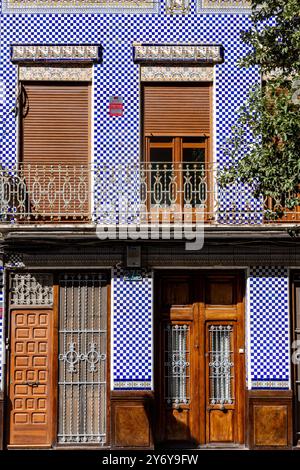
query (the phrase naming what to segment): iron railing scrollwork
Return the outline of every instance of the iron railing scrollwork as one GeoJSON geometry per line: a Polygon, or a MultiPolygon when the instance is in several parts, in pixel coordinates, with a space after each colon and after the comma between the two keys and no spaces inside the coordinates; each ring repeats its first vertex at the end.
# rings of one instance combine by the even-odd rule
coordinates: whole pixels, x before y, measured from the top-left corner
{"type": "MultiPolygon", "coordinates": [[[[217,182],[217,169],[215,165],[198,162],[170,163],[163,162],[147,163],[140,163],[133,164],[111,164],[101,163],[86,165],[53,165],[21,164],[16,168],[0,168],[0,223],[24,224],[41,222],[46,223],[87,223],[105,225],[143,224],[153,222],[175,223],[180,222],[249,225],[274,222],[270,202],[254,197],[252,189],[237,182],[221,187],[217,182]]],[[[281,221],[294,222],[300,218],[300,213],[296,207],[292,212],[285,209],[281,221]]]]}

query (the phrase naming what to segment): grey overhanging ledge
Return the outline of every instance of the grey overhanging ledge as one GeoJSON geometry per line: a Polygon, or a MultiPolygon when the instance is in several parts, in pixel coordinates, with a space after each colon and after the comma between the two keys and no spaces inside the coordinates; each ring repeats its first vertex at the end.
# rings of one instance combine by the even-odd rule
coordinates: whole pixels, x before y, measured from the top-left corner
{"type": "Polygon", "coordinates": [[[45,64],[50,63],[59,63],[72,64],[76,63],[85,64],[99,63],[102,59],[102,48],[100,44],[57,44],[53,45],[49,44],[39,44],[35,45],[25,44],[13,44],[11,47],[11,62],[18,64],[22,64],[26,63],[35,64],[41,63],[45,64]]]}

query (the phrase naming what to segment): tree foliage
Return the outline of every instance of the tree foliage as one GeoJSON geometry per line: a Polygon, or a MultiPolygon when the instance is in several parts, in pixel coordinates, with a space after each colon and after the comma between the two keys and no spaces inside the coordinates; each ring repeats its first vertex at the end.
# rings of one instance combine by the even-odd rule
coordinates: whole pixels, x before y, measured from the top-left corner
{"type": "Polygon", "coordinates": [[[241,67],[259,66],[262,77],[266,76],[266,80],[256,86],[250,91],[247,101],[240,110],[236,125],[233,127],[231,136],[227,142],[224,151],[229,157],[230,164],[222,170],[219,177],[222,186],[235,181],[250,184],[256,196],[271,197],[274,202],[272,211],[276,216],[280,216],[284,207],[292,208],[300,203],[299,187],[300,163],[300,0],[274,0],[263,2],[253,0],[252,24],[250,30],[242,32],[242,40],[249,46],[249,53],[240,60],[241,67]]]}

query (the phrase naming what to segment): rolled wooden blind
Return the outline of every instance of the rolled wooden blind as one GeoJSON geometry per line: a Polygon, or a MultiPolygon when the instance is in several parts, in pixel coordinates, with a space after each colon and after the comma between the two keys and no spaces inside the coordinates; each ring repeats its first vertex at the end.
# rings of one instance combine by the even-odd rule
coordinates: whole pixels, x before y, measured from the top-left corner
{"type": "Polygon", "coordinates": [[[187,136],[210,134],[211,106],[211,85],[206,84],[188,85],[174,85],[170,84],[158,85],[145,85],[143,97],[144,103],[144,135],[154,135],[187,136]]]}
{"type": "Polygon", "coordinates": [[[89,220],[90,214],[89,208],[90,188],[89,150],[90,142],[89,105],[89,83],[23,83],[22,97],[21,144],[21,169],[25,178],[26,184],[28,212],[37,220],[42,219],[51,219],[57,221],[71,219],[89,220]]]}
{"type": "Polygon", "coordinates": [[[40,164],[87,164],[89,159],[89,84],[68,83],[64,84],[37,84],[23,83],[22,136],[22,159],[23,163],[40,164]]]}

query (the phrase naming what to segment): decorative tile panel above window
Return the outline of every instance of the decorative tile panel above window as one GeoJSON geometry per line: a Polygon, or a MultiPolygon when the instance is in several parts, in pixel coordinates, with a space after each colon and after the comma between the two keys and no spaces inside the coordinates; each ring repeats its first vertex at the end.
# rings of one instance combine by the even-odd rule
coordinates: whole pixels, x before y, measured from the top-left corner
{"type": "Polygon", "coordinates": [[[14,63],[38,63],[42,62],[50,63],[57,62],[64,63],[91,63],[100,61],[101,51],[101,47],[98,45],[68,45],[15,45],[11,46],[11,61],[14,63]]]}
{"type": "Polygon", "coordinates": [[[142,66],[140,72],[140,78],[142,82],[146,81],[147,82],[196,82],[206,81],[205,82],[213,81],[213,67],[203,67],[199,66],[193,67],[185,67],[180,66],[178,67],[174,66],[170,67],[158,66],[142,66]]]}
{"type": "Polygon", "coordinates": [[[184,65],[189,64],[194,65],[203,63],[206,64],[215,64],[223,62],[223,51],[221,45],[188,44],[133,44],[134,54],[134,62],[147,65],[154,64],[180,64],[184,65]]]}
{"type": "Polygon", "coordinates": [[[86,64],[77,66],[70,65],[64,64],[55,64],[51,66],[47,65],[46,66],[33,64],[33,65],[26,64],[19,66],[19,81],[63,81],[68,82],[72,81],[76,82],[80,81],[85,82],[92,82],[92,66],[86,64]]]}
{"type": "Polygon", "coordinates": [[[2,9],[3,13],[51,13],[55,12],[66,13],[157,13],[159,2],[156,0],[3,0],[2,9]]]}
{"type": "Polygon", "coordinates": [[[250,13],[250,1],[244,0],[197,0],[197,13],[239,13],[243,14],[246,13],[250,13]]]}

